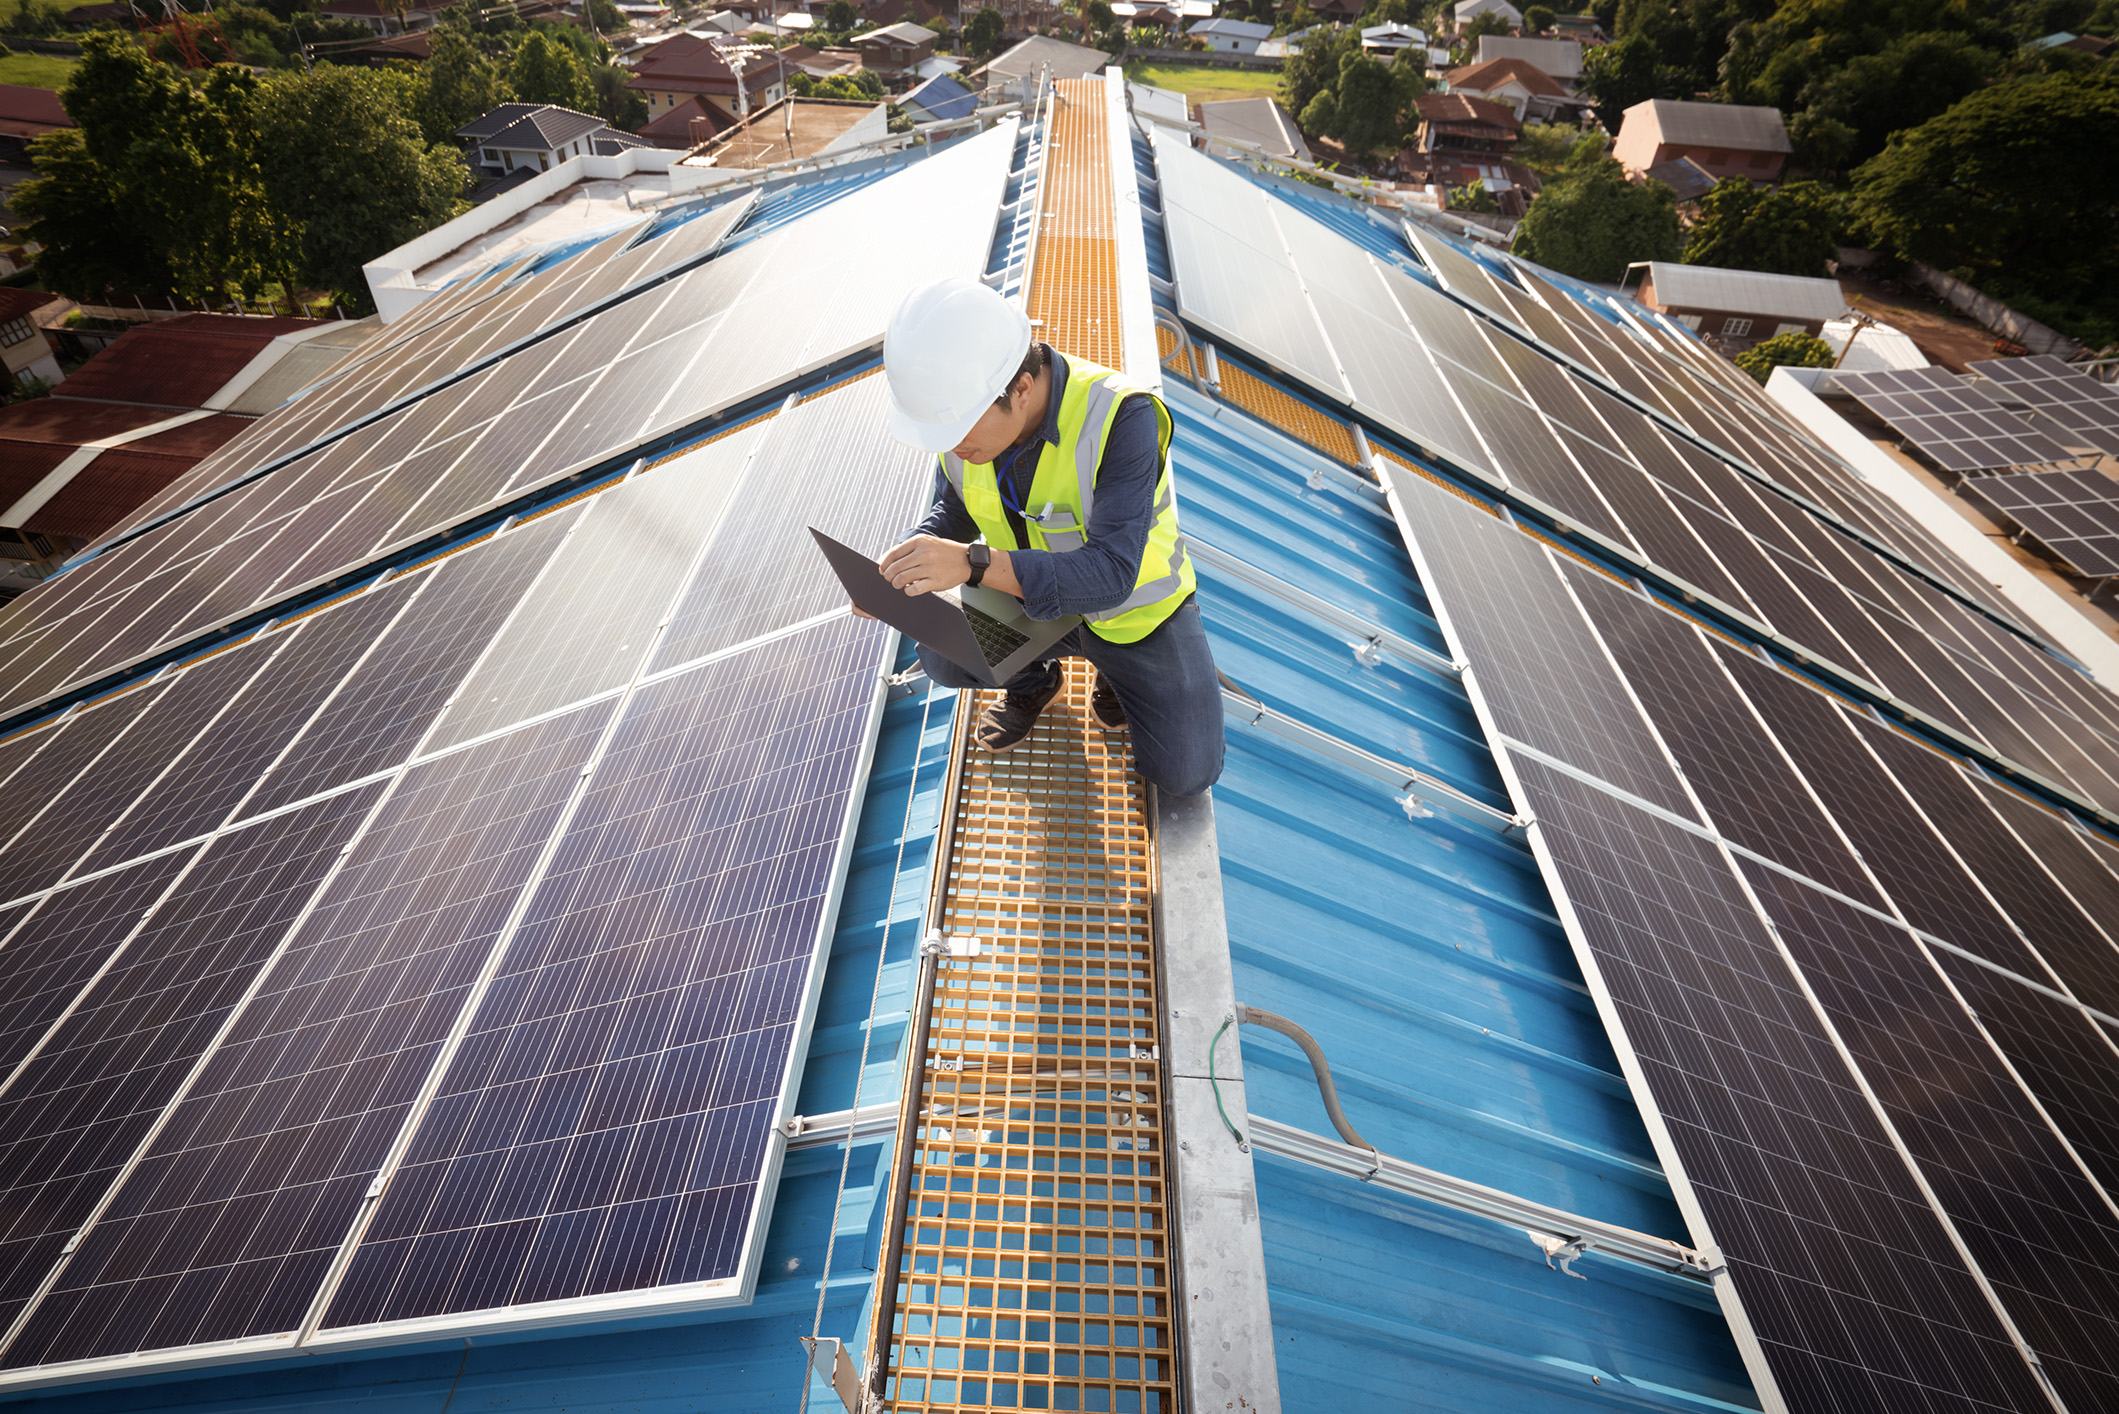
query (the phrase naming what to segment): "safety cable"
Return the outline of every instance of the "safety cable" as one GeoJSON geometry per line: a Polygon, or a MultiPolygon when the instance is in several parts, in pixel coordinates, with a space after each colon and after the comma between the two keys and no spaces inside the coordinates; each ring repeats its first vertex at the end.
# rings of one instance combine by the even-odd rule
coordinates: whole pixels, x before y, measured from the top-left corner
{"type": "Polygon", "coordinates": [[[922,708],[919,730],[915,738],[909,784],[896,859],[891,875],[883,930],[856,1075],[852,1101],[848,1113],[847,1133],[823,1266],[818,1279],[818,1297],[803,1378],[799,1414],[806,1414],[815,1375],[814,1352],[819,1341],[842,1204],[849,1174],[863,1087],[894,919],[892,915],[917,792],[921,756],[938,687],[930,680],[922,708]]]}

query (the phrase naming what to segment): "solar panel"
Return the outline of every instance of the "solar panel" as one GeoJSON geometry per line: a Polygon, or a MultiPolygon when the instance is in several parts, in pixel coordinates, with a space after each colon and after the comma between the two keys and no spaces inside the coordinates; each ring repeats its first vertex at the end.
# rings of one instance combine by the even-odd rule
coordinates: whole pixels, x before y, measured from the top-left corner
{"type": "Polygon", "coordinates": [[[453,744],[621,686],[635,676],[733,492],[764,427],[740,431],[693,456],[640,475],[596,498],[557,551],[541,582],[493,644],[435,730],[434,747],[453,744]]]}
{"type": "Polygon", "coordinates": [[[2081,371],[2048,354],[2030,357],[1976,362],[1967,365],[1969,374],[1986,384],[1993,397],[2021,405],[2056,427],[2071,445],[2083,445],[2119,457],[2119,387],[2097,381],[2081,371]]]}
{"type": "MultiPolygon", "coordinates": [[[[400,424],[424,417],[416,401],[344,436],[354,446],[298,457],[296,453],[411,391],[376,367],[338,402],[305,399],[276,416],[305,419],[272,456],[294,458],[285,466],[141,536],[184,535],[191,516],[218,512],[219,532],[182,574],[166,577],[36,654],[0,645],[0,713],[95,678],[329,573],[430,535],[476,512],[605,461],[877,344],[901,291],[911,283],[984,268],[1011,149],[1012,123],[911,165],[653,289],[641,299],[604,310],[504,360],[491,376],[432,393],[458,407],[435,428],[458,436],[483,422],[483,435],[445,456],[442,443],[408,454],[423,464],[395,486],[435,481],[427,495],[367,544],[366,495],[340,483],[350,470],[372,477],[389,469],[366,460],[415,440],[400,424]],[[623,351],[688,340],[696,357],[632,363],[623,351]],[[542,361],[534,373],[511,379],[504,366],[516,357],[542,361]]],[[[707,227],[694,220],[661,239],[704,241],[707,227]]],[[[45,623],[33,589],[15,621],[45,623]]]]}
{"type": "Polygon", "coordinates": [[[2053,555],[2087,578],[2119,575],[2119,485],[2098,471],[2022,473],[1976,478],[1961,488],[1969,495],[1985,502],[2038,538],[2053,555]]]}
{"type": "Polygon", "coordinates": [[[111,1198],[105,1211],[33,1309],[0,1361],[8,1370],[207,1342],[284,1339],[302,1322],[431,1066],[556,826],[613,709],[601,703],[413,768],[386,801],[111,1198]]]}
{"type": "Polygon", "coordinates": [[[667,1286],[692,1303],[733,1295],[762,1200],[770,1136],[792,1098],[793,1044],[822,965],[817,946],[882,663],[880,626],[842,618],[652,683],[637,694],[530,910],[357,1250],[323,1322],[324,1333],[503,1307],[523,1308],[667,1286]],[[682,850],[642,848],[652,841],[682,841],[682,850]]]}
{"type": "Polygon", "coordinates": [[[2002,467],[2069,460],[2068,450],[1945,370],[1932,368],[1837,375],[1838,387],[1876,414],[1938,466],[1947,471],[1970,472],[2002,467]]]}
{"type": "Polygon", "coordinates": [[[1516,765],[1594,984],[1608,996],[1608,1021],[1645,1085],[1644,1105],[1669,1137],[1665,1169],[1726,1260],[1734,1297],[1723,1295],[1742,1349],[1748,1335],[1790,1408],[1904,1410],[2042,1407],[2043,1390],[1783,958],[1732,867],[1711,843],[1555,770],[1518,758],[1516,765]]]}
{"type": "Polygon", "coordinates": [[[2080,1407],[2104,1407],[2119,1395],[2104,1253],[2119,1234],[2077,1151],[2112,1140],[2081,1087],[2065,1082],[2093,1035],[2078,1008],[2049,1056],[2027,1022],[1991,1039],[1938,965],[1956,958],[2002,987],[2004,1009],[2070,1008],[2065,988],[2100,1001],[2119,985],[2119,952],[2099,922],[2119,900],[2119,878],[2054,816],[1970,781],[1957,764],[1633,591],[1409,475],[1397,481],[1405,528],[1439,619],[1470,668],[1466,685],[1504,745],[1567,924],[1618,1045],[1637,1065],[1636,1089],[1699,1242],[1716,1242],[1730,1263],[1732,1324],[1792,1407],[1973,1408],[2042,1397],[2019,1338],[2080,1407]],[[1656,794],[1650,756],[1666,751],[1683,789],[1656,794]],[[1556,568],[1572,595],[1563,603],[1544,586],[1556,568]]]}
{"type": "Polygon", "coordinates": [[[2106,1200],[2025,1091],[2002,1069],[1978,1024],[1950,992],[1925,949],[1910,933],[1769,869],[1745,864],[1746,879],[1953,1227],[2038,1356],[2042,1370],[2070,1408],[2109,1408],[2119,1396],[2119,1230],[2106,1200]]]}
{"type": "MultiPolygon", "coordinates": [[[[40,1287],[69,1240],[80,1231],[249,986],[347,838],[372,807],[380,785],[328,798],[254,829],[224,836],[207,848],[105,971],[86,986],[67,1014],[43,1036],[37,1054],[9,1076],[0,1107],[0,1204],[11,1217],[0,1237],[0,1331],[6,1330],[40,1287]]],[[[131,927],[179,858],[171,857],[65,891],[89,902],[106,927],[131,927]]]]}

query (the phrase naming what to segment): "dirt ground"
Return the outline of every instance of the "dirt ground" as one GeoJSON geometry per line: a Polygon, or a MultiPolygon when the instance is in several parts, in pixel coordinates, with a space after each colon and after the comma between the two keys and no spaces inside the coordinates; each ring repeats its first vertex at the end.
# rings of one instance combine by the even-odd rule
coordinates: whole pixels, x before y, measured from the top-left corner
{"type": "Polygon", "coordinates": [[[1968,362],[1996,357],[1992,348],[1997,336],[1921,290],[1875,279],[1860,272],[1842,270],[1838,278],[1851,306],[1907,334],[1930,361],[1962,374],[1968,362]]]}

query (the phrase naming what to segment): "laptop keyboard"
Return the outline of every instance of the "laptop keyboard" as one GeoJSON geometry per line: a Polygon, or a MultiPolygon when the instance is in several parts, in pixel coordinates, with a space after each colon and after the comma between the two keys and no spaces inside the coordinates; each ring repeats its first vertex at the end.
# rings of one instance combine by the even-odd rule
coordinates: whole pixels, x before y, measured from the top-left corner
{"type": "Polygon", "coordinates": [[[998,664],[1029,641],[1028,636],[976,609],[965,604],[963,611],[989,664],[998,664]]]}

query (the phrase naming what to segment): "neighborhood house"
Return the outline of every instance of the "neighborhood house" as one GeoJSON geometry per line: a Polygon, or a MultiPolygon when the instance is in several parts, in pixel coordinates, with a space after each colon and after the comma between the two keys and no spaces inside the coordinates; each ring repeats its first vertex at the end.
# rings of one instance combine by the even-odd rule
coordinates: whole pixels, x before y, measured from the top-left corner
{"type": "Polygon", "coordinates": [[[1666,314],[1705,337],[1715,340],[1731,354],[1779,334],[1801,332],[1819,336],[1825,323],[1847,312],[1848,303],[1835,280],[1781,275],[1666,262],[1650,262],[1635,297],[1640,304],[1666,314]]]}
{"type": "Polygon", "coordinates": [[[1613,153],[1630,177],[1638,179],[1653,168],[1681,159],[1688,159],[1714,179],[1739,176],[1768,184],[1779,177],[1791,149],[1781,112],[1774,108],[1652,99],[1626,109],[1613,153]]]}

